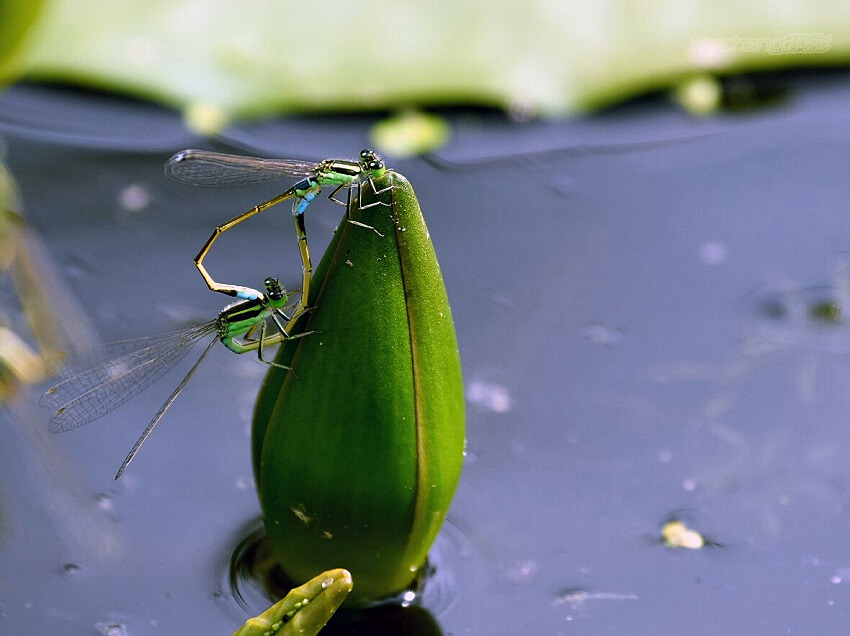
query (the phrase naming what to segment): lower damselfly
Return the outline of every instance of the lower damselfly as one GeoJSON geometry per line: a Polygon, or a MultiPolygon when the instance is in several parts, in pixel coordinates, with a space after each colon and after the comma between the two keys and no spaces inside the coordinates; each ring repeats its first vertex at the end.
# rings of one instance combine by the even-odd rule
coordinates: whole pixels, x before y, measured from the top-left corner
{"type": "Polygon", "coordinates": [[[263,292],[246,287],[238,287],[238,296],[243,299],[225,308],[211,321],[180,330],[107,344],[76,356],[61,372],[62,379],[41,397],[41,405],[55,410],[48,427],[55,433],[68,431],[103,417],[147,388],[183,359],[198,341],[214,335],[202,353],[144,430],[126,457],[115,477],[120,477],[216,342],[220,341],[230,350],[236,353],[257,352],[259,360],[267,364],[285,369],[289,368],[267,359],[264,354],[266,346],[290,337],[285,328],[291,317],[283,311],[289,297],[277,279],[266,278],[263,292]]]}

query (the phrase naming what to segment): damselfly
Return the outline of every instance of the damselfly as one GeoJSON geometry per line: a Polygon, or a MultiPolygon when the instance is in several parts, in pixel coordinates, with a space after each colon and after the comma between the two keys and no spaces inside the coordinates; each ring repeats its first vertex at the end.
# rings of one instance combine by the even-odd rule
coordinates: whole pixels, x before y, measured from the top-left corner
{"type": "MultiPolygon", "coordinates": [[[[343,205],[348,204],[334,197],[343,188],[350,188],[367,179],[376,195],[384,191],[376,189],[373,179],[384,174],[386,170],[384,163],[372,150],[362,149],[358,161],[339,159],[327,159],[317,163],[297,160],[260,158],[189,149],[176,153],[165,163],[165,174],[172,179],[189,185],[222,187],[250,185],[288,177],[304,177],[300,181],[282,193],[216,227],[212,234],[193,261],[211,290],[234,296],[238,286],[216,282],[209,274],[203,264],[204,259],[219,235],[245,220],[287,199],[295,198],[292,209],[302,262],[301,300],[293,313],[290,326],[306,308],[312,274],[312,267],[307,240],[304,212],[325,186],[334,188],[329,196],[330,200],[343,205]]],[[[390,204],[378,202],[363,207],[390,204]]]]}
{"type": "Polygon", "coordinates": [[[56,433],[70,430],[100,418],[128,401],[153,383],[180,361],[198,341],[213,333],[214,337],[139,437],[116,474],[115,479],[120,477],[171,405],[186,385],[216,341],[220,341],[229,349],[237,353],[257,351],[260,361],[274,366],[289,369],[264,357],[264,348],[272,339],[276,342],[289,337],[285,327],[290,318],[283,310],[289,297],[277,279],[266,278],[264,293],[245,287],[238,287],[237,295],[244,299],[223,309],[216,318],[206,323],[176,331],[112,343],[82,354],[62,372],[63,379],[42,396],[40,404],[56,410],[50,421],[50,431],[56,433]],[[276,333],[267,336],[269,321],[276,333]]]}

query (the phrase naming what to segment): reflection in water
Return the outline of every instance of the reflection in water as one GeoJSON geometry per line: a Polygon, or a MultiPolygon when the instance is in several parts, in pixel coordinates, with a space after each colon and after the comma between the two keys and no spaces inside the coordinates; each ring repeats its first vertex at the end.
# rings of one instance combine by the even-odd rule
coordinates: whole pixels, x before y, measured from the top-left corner
{"type": "Polygon", "coordinates": [[[288,585],[280,570],[273,561],[261,520],[254,520],[245,529],[246,533],[231,555],[229,564],[228,583],[234,599],[246,614],[253,615],[261,613],[271,603],[281,599],[292,585],[288,585]]]}
{"type": "MultiPolygon", "coordinates": [[[[15,401],[5,405],[5,419],[17,434],[21,445],[20,451],[27,459],[27,481],[39,491],[44,509],[50,513],[59,536],[69,549],[82,557],[108,563],[114,563],[123,560],[129,552],[129,540],[126,530],[103,509],[94,493],[86,485],[83,473],[80,468],[40,425],[40,418],[25,406],[15,401]]],[[[76,564],[67,564],[63,570],[66,575],[74,574],[80,567],[76,564]]]]}
{"type": "MultiPolygon", "coordinates": [[[[719,365],[685,362],[672,363],[650,373],[656,382],[686,381],[707,383],[711,390],[699,413],[704,431],[726,451],[727,459],[715,465],[695,469],[682,483],[685,490],[700,490],[710,496],[737,497],[743,515],[758,518],[761,532],[748,534],[745,540],[765,548],[781,540],[786,531],[785,518],[789,505],[844,506],[843,478],[847,466],[824,418],[835,417],[827,404],[844,401],[842,388],[850,379],[850,367],[843,358],[850,350],[850,324],[847,319],[850,302],[850,263],[845,258],[834,271],[830,285],[810,286],[795,284],[761,288],[748,297],[746,330],[735,359],[719,365]]],[[[716,545],[683,524],[667,528],[678,547],[716,545]]]]}
{"type": "Polygon", "coordinates": [[[727,259],[727,249],[723,243],[713,241],[709,241],[700,245],[698,252],[700,261],[707,265],[714,266],[718,266],[724,264],[727,259]]]}
{"type": "Polygon", "coordinates": [[[81,317],[82,313],[66,292],[53,283],[59,278],[50,274],[53,269],[42,245],[13,208],[17,205],[13,181],[0,164],[0,263],[4,283],[10,282],[11,299],[2,308],[0,332],[0,396],[8,424],[17,434],[26,455],[31,484],[36,484],[62,538],[83,555],[113,562],[124,557],[128,549],[128,539],[123,529],[105,515],[84,483],[80,468],[70,460],[39,425],[40,419],[16,398],[25,384],[38,383],[48,377],[69,344],[83,346],[91,341],[90,331],[81,317]]]}
{"type": "MultiPolygon", "coordinates": [[[[280,567],[273,562],[269,544],[261,523],[255,522],[256,529],[239,544],[233,554],[230,566],[230,585],[233,597],[248,614],[254,613],[253,605],[263,607],[287,594],[296,584],[285,578],[280,567]]],[[[431,613],[423,607],[412,605],[417,599],[416,592],[406,592],[390,602],[367,608],[341,608],[321,632],[323,636],[331,634],[361,635],[370,634],[397,635],[418,634],[441,634],[436,622],[431,613]]]]}
{"type": "Polygon", "coordinates": [[[432,613],[426,608],[415,605],[409,606],[386,605],[363,610],[348,611],[340,610],[322,631],[320,636],[442,636],[442,632],[438,623],[432,613]]]}
{"type": "Polygon", "coordinates": [[[128,213],[134,214],[142,212],[150,206],[153,199],[148,187],[141,184],[130,184],[121,190],[118,195],[118,202],[122,210],[128,213]]]}
{"type": "Polygon", "coordinates": [[[569,605],[572,610],[576,610],[588,601],[603,600],[623,601],[624,600],[639,600],[638,594],[607,592],[592,592],[579,588],[571,588],[563,591],[558,594],[554,602],[555,605],[565,604],[569,605]]]}
{"type": "Polygon", "coordinates": [[[833,286],[823,286],[782,292],[769,290],[759,295],[755,328],[758,335],[770,342],[780,345],[795,346],[832,353],[845,353],[850,351],[850,325],[847,320],[847,311],[850,300],[850,289],[833,286]]]}
{"type": "Polygon", "coordinates": [[[579,333],[595,345],[604,346],[613,346],[619,343],[622,338],[623,334],[618,328],[599,323],[595,323],[584,326],[579,333]]]}
{"type": "Polygon", "coordinates": [[[133,151],[166,151],[187,145],[195,137],[185,126],[177,113],[142,101],[71,88],[18,84],[5,90],[0,101],[0,132],[16,138],[31,140],[46,140],[54,144],[67,144],[79,147],[133,151]]]}
{"type": "Polygon", "coordinates": [[[758,337],[784,345],[792,345],[836,353],[843,353],[850,350],[850,326],[846,319],[850,302],[850,255],[843,254],[831,275],[831,284],[807,287],[793,284],[760,288],[755,294],[755,330],[758,337]]]}
{"type": "MultiPolygon", "coordinates": [[[[234,598],[247,613],[257,613],[256,606],[266,607],[269,601],[276,601],[282,598],[300,583],[288,579],[279,565],[275,562],[264,528],[260,525],[237,546],[231,559],[229,582],[234,598]]],[[[378,604],[393,604],[408,605],[418,602],[425,583],[433,573],[433,568],[423,568],[423,575],[416,583],[416,589],[407,590],[378,604]]]]}
{"type": "MultiPolygon", "coordinates": [[[[46,249],[18,211],[19,206],[15,185],[10,175],[0,163],[0,281],[9,296],[4,298],[0,320],[4,335],[0,339],[0,358],[4,370],[19,382],[28,383],[40,382],[48,376],[66,350],[90,345],[94,340],[93,332],[84,319],[82,310],[69,292],[58,284],[60,278],[46,249]]],[[[4,388],[4,394],[13,391],[8,382],[4,388]]]]}
{"type": "MultiPolygon", "coordinates": [[[[676,88],[673,95],[675,101],[690,114],[700,117],[714,114],[720,111],[732,112],[751,111],[780,106],[786,103],[790,92],[790,88],[776,79],[759,75],[740,75],[720,78],[708,73],[701,73],[684,79],[676,88]]],[[[701,60],[727,58],[733,54],[729,49],[723,50],[724,45],[716,39],[703,38],[692,48],[691,55],[701,60]]],[[[705,68],[712,68],[711,62],[705,68]]]]}
{"type": "Polygon", "coordinates": [[[558,606],[566,606],[570,612],[565,615],[565,621],[571,622],[577,618],[583,611],[587,603],[591,601],[632,601],[641,600],[637,594],[630,593],[608,592],[592,592],[579,587],[566,588],[556,595],[553,605],[558,606]]]}
{"type": "MultiPolygon", "coordinates": [[[[429,554],[429,563],[415,589],[406,591],[392,598],[365,608],[343,606],[321,634],[406,634],[410,633],[441,634],[434,618],[444,612],[454,603],[475,574],[468,562],[472,551],[464,533],[449,519],[442,529],[429,554]]],[[[241,610],[242,616],[258,614],[283,597],[298,584],[288,580],[279,566],[274,562],[261,520],[257,519],[244,527],[236,536],[242,537],[229,559],[227,578],[232,598],[241,610]]]]}
{"type": "Polygon", "coordinates": [[[499,384],[495,384],[476,380],[473,380],[467,383],[465,390],[465,395],[467,402],[482,409],[499,413],[504,413],[510,411],[512,406],[511,396],[507,387],[499,384]]]}

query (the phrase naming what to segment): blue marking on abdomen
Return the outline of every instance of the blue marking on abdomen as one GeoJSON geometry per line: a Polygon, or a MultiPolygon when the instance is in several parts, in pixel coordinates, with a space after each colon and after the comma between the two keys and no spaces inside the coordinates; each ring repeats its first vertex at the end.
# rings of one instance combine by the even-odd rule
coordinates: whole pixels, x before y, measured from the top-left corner
{"type": "Polygon", "coordinates": [[[245,288],[236,293],[236,297],[247,300],[256,300],[258,299],[263,295],[258,292],[249,288],[245,288]]]}
{"type": "Polygon", "coordinates": [[[304,194],[300,196],[294,208],[294,213],[300,215],[305,211],[310,204],[316,197],[320,191],[316,190],[314,191],[309,191],[304,194]]]}

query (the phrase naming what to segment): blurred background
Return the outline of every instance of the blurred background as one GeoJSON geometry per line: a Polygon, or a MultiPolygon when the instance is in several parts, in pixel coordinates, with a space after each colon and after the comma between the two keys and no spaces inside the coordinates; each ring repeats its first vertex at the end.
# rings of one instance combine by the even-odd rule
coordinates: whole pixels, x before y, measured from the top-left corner
{"type": "MultiPolygon", "coordinates": [[[[0,212],[0,400],[0,634],[229,634],[269,602],[236,566],[260,515],[250,464],[250,417],[264,367],[248,357],[214,349],[121,482],[111,478],[130,446],[181,377],[177,370],[119,411],[65,435],[51,435],[38,399],[63,352],[173,329],[216,317],[223,299],[209,292],[190,261],[215,226],[292,185],[286,182],[239,189],[199,189],[167,181],[161,165],[187,146],[262,156],[320,160],[375,147],[415,187],[442,267],[458,333],[467,395],[467,454],[461,485],[431,559],[435,569],[422,597],[423,616],[382,633],[505,634],[840,634],[850,614],[850,502],[847,299],[850,294],[850,187],[844,179],[850,165],[850,4],[834,2],[519,2],[355,3],[9,0],[0,3],[0,212]]],[[[248,221],[221,239],[206,263],[215,277],[256,287],[270,274],[292,289],[300,284],[300,262],[287,206],[248,221]]],[[[316,262],[343,211],[322,198],[309,208],[308,230],[316,262]]]]}

